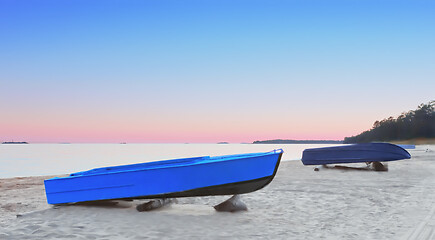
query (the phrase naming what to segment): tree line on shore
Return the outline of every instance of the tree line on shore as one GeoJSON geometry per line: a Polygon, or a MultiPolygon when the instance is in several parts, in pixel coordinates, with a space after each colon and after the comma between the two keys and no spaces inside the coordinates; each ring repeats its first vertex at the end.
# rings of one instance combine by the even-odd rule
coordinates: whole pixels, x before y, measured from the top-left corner
{"type": "Polygon", "coordinates": [[[380,121],[375,121],[372,128],[355,136],[345,138],[343,143],[363,143],[377,141],[396,141],[409,140],[419,138],[435,138],[435,101],[431,101],[426,104],[420,104],[417,109],[402,113],[401,115],[396,118],[392,117],[387,118],[380,121]]]}

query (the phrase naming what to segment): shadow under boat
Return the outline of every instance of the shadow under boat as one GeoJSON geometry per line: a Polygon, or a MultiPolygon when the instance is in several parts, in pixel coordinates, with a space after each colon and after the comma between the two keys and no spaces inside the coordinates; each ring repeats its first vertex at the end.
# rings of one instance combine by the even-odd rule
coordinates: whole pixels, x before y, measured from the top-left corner
{"type": "Polygon", "coordinates": [[[314,168],[314,171],[318,171],[321,169],[335,169],[347,171],[388,171],[388,164],[386,163],[378,162],[374,162],[370,163],[368,162],[367,161],[366,166],[360,167],[349,166],[341,165],[324,165],[318,166],[314,168]]]}

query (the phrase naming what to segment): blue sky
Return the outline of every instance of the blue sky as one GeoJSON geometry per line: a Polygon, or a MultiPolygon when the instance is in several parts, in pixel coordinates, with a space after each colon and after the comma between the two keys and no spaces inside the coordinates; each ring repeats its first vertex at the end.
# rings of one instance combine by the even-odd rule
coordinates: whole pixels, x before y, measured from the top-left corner
{"type": "Polygon", "coordinates": [[[4,140],[29,138],[37,142],[52,141],[116,142],[121,141],[154,142],[211,142],[227,140],[236,142],[272,138],[302,139],[306,138],[337,139],[356,134],[371,127],[375,120],[397,115],[434,99],[435,80],[435,3],[430,1],[313,1],[68,1],[28,1],[0,1],[0,108],[3,112],[0,127],[4,140]]]}

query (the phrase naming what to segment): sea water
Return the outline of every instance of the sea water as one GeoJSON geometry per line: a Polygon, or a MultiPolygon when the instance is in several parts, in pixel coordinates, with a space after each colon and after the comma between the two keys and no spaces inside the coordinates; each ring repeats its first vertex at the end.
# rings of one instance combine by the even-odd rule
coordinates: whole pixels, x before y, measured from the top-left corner
{"type": "Polygon", "coordinates": [[[0,144],[0,178],[31,176],[54,175],[58,175],[87,170],[94,168],[155,161],[189,157],[226,155],[231,154],[263,152],[269,151],[282,148],[285,152],[281,161],[300,160],[304,149],[309,148],[318,147],[333,146],[333,144],[0,144]]]}

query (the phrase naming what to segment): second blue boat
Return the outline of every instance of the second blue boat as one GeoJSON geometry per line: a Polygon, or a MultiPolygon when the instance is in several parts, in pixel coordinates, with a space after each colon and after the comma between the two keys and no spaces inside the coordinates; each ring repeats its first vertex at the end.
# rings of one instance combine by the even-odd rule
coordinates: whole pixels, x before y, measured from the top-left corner
{"type": "Polygon", "coordinates": [[[304,165],[320,165],[342,163],[350,163],[373,162],[379,162],[392,161],[411,158],[411,155],[404,149],[396,145],[388,143],[367,143],[363,144],[356,144],[330,147],[306,149],[303,152],[302,161],[304,165]]]}

